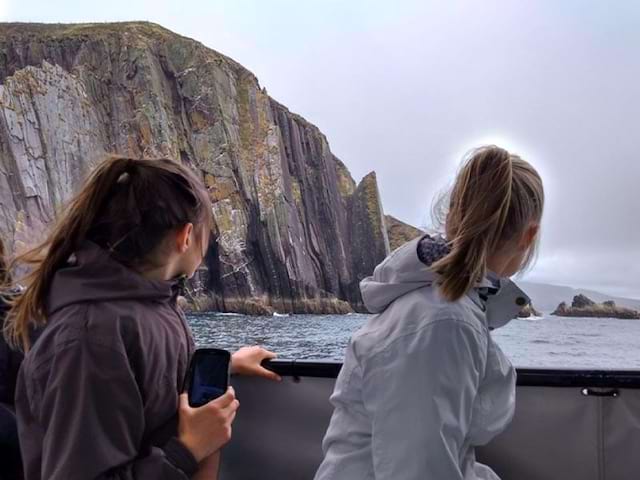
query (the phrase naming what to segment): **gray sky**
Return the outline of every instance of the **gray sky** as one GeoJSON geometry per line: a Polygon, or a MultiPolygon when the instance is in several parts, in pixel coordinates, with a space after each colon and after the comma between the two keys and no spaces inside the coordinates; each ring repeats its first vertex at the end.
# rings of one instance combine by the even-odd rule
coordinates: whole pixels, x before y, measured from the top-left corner
{"type": "Polygon", "coordinates": [[[548,195],[540,260],[527,279],[596,289],[613,294],[640,298],[640,175],[638,122],[640,99],[640,2],[579,0],[510,1],[476,0],[421,1],[335,0],[184,0],[180,2],[161,0],[90,2],[83,0],[0,0],[0,18],[6,21],[80,22],[85,21],[152,20],[228,55],[253,71],[272,96],[315,124],[328,136],[333,152],[347,164],[356,180],[376,169],[386,212],[415,225],[426,225],[432,198],[451,181],[464,151],[476,145],[494,142],[518,152],[541,171],[548,195]]]}

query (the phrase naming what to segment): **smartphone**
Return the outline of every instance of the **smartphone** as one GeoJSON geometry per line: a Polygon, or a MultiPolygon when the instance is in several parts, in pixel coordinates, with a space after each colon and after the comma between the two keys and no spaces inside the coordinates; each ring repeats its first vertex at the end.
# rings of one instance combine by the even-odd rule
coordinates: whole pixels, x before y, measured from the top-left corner
{"type": "Polygon", "coordinates": [[[210,348],[202,348],[196,350],[191,360],[187,377],[187,390],[190,407],[199,407],[223,395],[227,391],[229,384],[231,356],[230,352],[225,350],[210,348]]]}

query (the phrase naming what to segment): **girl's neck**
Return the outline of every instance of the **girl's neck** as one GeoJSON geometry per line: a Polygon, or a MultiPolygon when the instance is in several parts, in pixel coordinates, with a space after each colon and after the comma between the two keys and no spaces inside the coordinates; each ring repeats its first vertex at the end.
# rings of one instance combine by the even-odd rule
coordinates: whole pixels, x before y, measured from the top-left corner
{"type": "Polygon", "coordinates": [[[175,268],[172,261],[168,263],[163,265],[153,267],[143,268],[138,270],[138,273],[147,279],[153,281],[168,281],[178,276],[175,271],[175,268]]]}
{"type": "Polygon", "coordinates": [[[509,268],[513,260],[513,256],[509,255],[499,254],[494,254],[487,259],[486,268],[494,273],[499,277],[506,277],[511,276],[510,269],[509,268]]]}

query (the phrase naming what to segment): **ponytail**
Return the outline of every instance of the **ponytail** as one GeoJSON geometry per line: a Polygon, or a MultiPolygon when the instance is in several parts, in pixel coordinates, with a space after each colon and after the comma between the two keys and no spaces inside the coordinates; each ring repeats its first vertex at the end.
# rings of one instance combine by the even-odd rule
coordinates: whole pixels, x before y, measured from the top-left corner
{"type": "Polygon", "coordinates": [[[16,263],[21,263],[31,268],[24,280],[26,289],[14,302],[5,324],[4,335],[11,345],[29,349],[31,328],[46,325],[46,300],[55,274],[84,241],[91,240],[106,250],[116,259],[129,267],[140,268],[170,229],[193,222],[197,231],[211,230],[213,220],[208,195],[201,182],[188,169],[168,159],[138,160],[121,157],[110,157],[96,168],[80,191],[70,202],[46,241],[16,259],[16,263]]]}
{"type": "MultiPolygon", "coordinates": [[[[486,275],[486,266],[489,255],[524,231],[530,221],[541,219],[544,195],[539,175],[527,162],[499,147],[487,146],[473,151],[459,173],[450,197],[445,229],[451,248],[450,253],[431,266],[432,270],[440,274],[441,281],[440,290],[445,298],[450,301],[458,300],[486,275]]],[[[529,255],[526,264],[533,255],[529,255]]]]}

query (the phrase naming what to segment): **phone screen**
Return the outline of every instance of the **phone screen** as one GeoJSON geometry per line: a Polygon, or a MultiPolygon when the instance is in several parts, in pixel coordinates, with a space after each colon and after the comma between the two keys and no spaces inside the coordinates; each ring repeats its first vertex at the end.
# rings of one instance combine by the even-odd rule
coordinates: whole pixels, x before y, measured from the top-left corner
{"type": "Polygon", "coordinates": [[[219,397],[225,393],[228,387],[229,379],[229,371],[230,353],[224,350],[212,349],[200,349],[195,352],[192,360],[191,375],[189,391],[189,402],[192,407],[196,407],[201,406],[219,397]]]}

